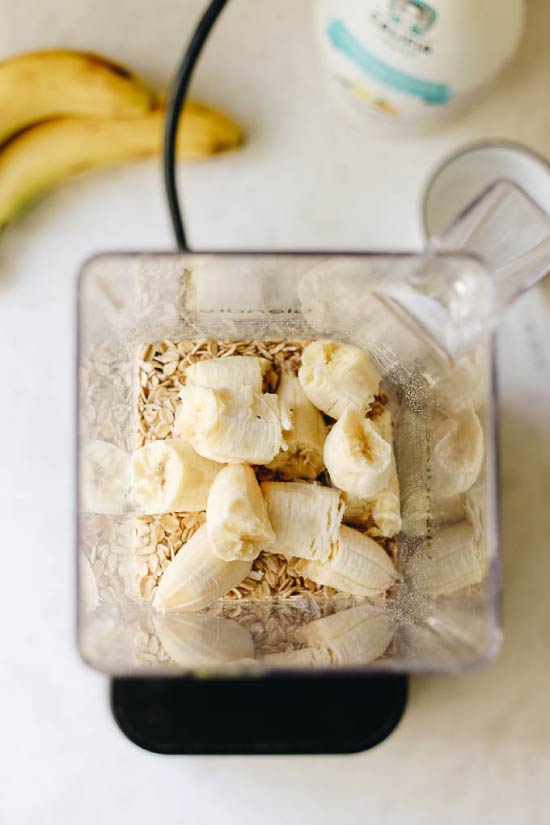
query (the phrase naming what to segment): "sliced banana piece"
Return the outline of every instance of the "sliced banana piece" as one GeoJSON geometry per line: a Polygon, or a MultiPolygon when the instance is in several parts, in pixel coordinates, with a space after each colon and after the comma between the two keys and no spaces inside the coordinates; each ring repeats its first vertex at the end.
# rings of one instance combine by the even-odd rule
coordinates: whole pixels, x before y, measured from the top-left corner
{"type": "Polygon", "coordinates": [[[123,512],[127,494],[130,486],[130,460],[127,453],[111,443],[100,440],[87,440],[83,444],[80,454],[80,505],[83,511],[92,513],[118,515],[123,512]]]}
{"type": "Polygon", "coordinates": [[[185,380],[187,385],[199,385],[217,389],[232,389],[237,390],[245,386],[249,387],[256,393],[262,393],[263,377],[269,366],[269,361],[263,358],[255,356],[230,356],[199,361],[185,369],[185,380]]]}
{"type": "Polygon", "coordinates": [[[322,561],[301,560],[296,563],[296,568],[300,574],[319,584],[333,587],[344,592],[367,597],[376,597],[385,594],[397,581],[398,575],[392,560],[380,545],[368,536],[350,527],[342,526],[339,531],[338,540],[329,559],[322,561]]]}
{"type": "Polygon", "coordinates": [[[361,605],[313,621],[296,631],[296,637],[311,649],[328,651],[331,662],[340,665],[355,665],[366,664],[378,658],[384,654],[393,638],[397,624],[391,616],[374,610],[368,605],[361,605]]]}
{"type": "Polygon", "coordinates": [[[369,535],[389,538],[398,534],[401,530],[402,526],[400,492],[397,469],[393,447],[393,428],[391,412],[386,408],[377,418],[372,420],[372,424],[384,440],[391,446],[391,468],[387,484],[381,491],[371,498],[367,498],[346,493],[345,498],[346,505],[343,522],[358,526],[366,529],[369,535]]]}
{"type": "Polygon", "coordinates": [[[373,420],[373,424],[380,434],[391,446],[391,471],[387,486],[371,500],[372,514],[374,525],[369,531],[371,535],[389,538],[398,534],[402,528],[401,505],[399,481],[393,445],[393,423],[390,410],[386,408],[377,418],[373,420]]]}
{"type": "Polygon", "coordinates": [[[411,575],[416,590],[434,596],[447,595],[480,582],[484,574],[484,568],[478,556],[473,529],[467,521],[439,530],[411,562],[411,575]]]}
{"type": "Polygon", "coordinates": [[[169,614],[155,616],[154,621],[155,631],[164,650],[180,667],[190,668],[208,665],[217,665],[245,658],[252,659],[254,655],[254,646],[252,638],[248,630],[235,621],[202,613],[188,613],[183,615],[169,614]]]}
{"type": "Polygon", "coordinates": [[[143,513],[151,515],[176,511],[199,511],[205,509],[211,484],[222,465],[201,457],[186,440],[175,438],[150,442],[134,452],[132,459],[132,480],[134,497],[138,506],[143,513]]]}
{"type": "Polygon", "coordinates": [[[302,355],[302,364],[298,376],[305,394],[316,407],[329,416],[338,419],[348,407],[363,413],[368,410],[379,390],[380,376],[365,353],[355,346],[326,340],[320,340],[308,344],[304,349],[302,355]]]}
{"type": "Polygon", "coordinates": [[[253,561],[262,550],[269,548],[275,542],[275,535],[268,518],[267,507],[253,470],[248,464],[227,465],[218,474],[210,490],[206,513],[207,532],[213,552],[220,558],[229,561],[241,560],[246,561],[253,561]]]}
{"type": "Polygon", "coordinates": [[[296,633],[297,638],[308,646],[298,649],[265,655],[262,659],[263,664],[274,667],[326,667],[332,665],[365,665],[383,655],[392,641],[396,628],[396,622],[391,616],[373,610],[369,605],[363,605],[345,610],[329,616],[318,619],[300,628],[296,633]]]}
{"type": "Polygon", "coordinates": [[[431,457],[431,466],[432,488],[438,496],[450,496],[465,492],[473,485],[480,472],[484,455],[484,441],[482,428],[479,419],[472,406],[468,406],[460,411],[452,418],[445,419],[435,426],[433,437],[433,445],[431,457]]]}
{"type": "Polygon", "coordinates": [[[329,432],[324,445],[324,460],[333,484],[348,494],[365,498],[371,498],[386,487],[392,474],[392,447],[380,434],[370,419],[365,418],[362,412],[349,408],[342,415],[329,432]]]}
{"type": "Polygon", "coordinates": [[[282,432],[290,429],[291,423],[288,408],[275,394],[256,393],[249,387],[243,387],[237,390],[211,388],[199,386],[186,386],[181,389],[181,404],[175,418],[174,433],[188,440],[199,454],[214,461],[230,463],[268,464],[286,445],[282,432]]]}
{"type": "Polygon", "coordinates": [[[163,574],[154,601],[154,607],[169,612],[183,612],[199,610],[210,605],[240,583],[249,573],[253,564],[249,561],[224,561],[214,554],[208,537],[206,525],[203,525],[180,550],[163,574]]]}
{"type": "Polygon", "coordinates": [[[279,453],[269,465],[270,468],[276,470],[283,479],[291,480],[298,478],[313,480],[324,470],[323,447],[328,430],[321,414],[306,396],[297,377],[288,372],[282,372],[276,394],[289,408],[293,426],[285,438],[288,449],[279,453]]]}
{"type": "Polygon", "coordinates": [[[368,606],[365,605],[339,612],[330,616],[318,619],[299,629],[296,634],[300,641],[309,645],[301,649],[285,651],[263,657],[262,663],[275,667],[321,667],[331,665],[364,665],[384,655],[395,633],[396,625],[395,620],[389,616],[374,611],[368,606]]]}
{"type": "Polygon", "coordinates": [[[275,543],[271,550],[288,558],[296,557],[321,561],[326,561],[336,545],[344,508],[344,503],[340,492],[335,489],[302,482],[262,482],[261,487],[267,506],[269,519],[275,533],[275,543]]]}

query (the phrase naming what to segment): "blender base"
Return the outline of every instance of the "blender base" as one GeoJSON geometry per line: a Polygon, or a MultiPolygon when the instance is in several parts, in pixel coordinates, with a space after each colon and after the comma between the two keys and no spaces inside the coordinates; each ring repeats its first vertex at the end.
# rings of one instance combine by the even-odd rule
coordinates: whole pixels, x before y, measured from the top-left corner
{"type": "Polygon", "coordinates": [[[393,676],[290,677],[255,680],[228,679],[218,680],[149,678],[115,679],[111,681],[111,708],[119,729],[136,745],[155,753],[180,755],[265,754],[327,754],[360,752],[376,746],[394,730],[403,715],[407,703],[408,677],[393,676]]]}

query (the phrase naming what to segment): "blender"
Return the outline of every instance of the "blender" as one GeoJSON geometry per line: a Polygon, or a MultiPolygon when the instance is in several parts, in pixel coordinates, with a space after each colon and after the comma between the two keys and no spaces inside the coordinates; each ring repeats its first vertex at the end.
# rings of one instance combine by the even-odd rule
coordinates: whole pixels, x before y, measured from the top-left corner
{"type": "Polygon", "coordinates": [[[214,1],[205,14],[190,45],[175,84],[167,120],[165,166],[167,188],[179,253],[101,255],[86,263],[79,280],[78,415],[80,481],[78,507],[79,587],[78,643],[81,654],[90,665],[112,677],[112,707],[117,722],[128,737],[145,748],[161,753],[294,753],[349,752],[374,746],[393,730],[405,709],[408,673],[461,672],[489,662],[500,644],[497,437],[494,331],[504,310],[547,272],[550,262],[550,218],[514,184],[499,180],[482,193],[421,253],[204,253],[188,250],[175,184],[174,141],[180,111],[199,52],[224,3],[214,1]],[[136,531],[140,515],[132,490],[125,459],[138,445],[139,355],[151,342],[228,341],[333,340],[355,345],[371,356],[393,405],[395,445],[403,522],[395,551],[399,582],[388,598],[366,606],[334,597],[329,607],[312,597],[218,600],[215,614],[203,611],[175,616],[176,632],[187,646],[183,664],[167,654],[166,630],[146,595],[135,590],[136,531]],[[270,664],[265,628],[274,629],[279,647],[292,644],[295,630],[329,618],[349,618],[350,611],[360,611],[353,637],[360,647],[371,631],[373,614],[388,635],[381,655],[320,664],[304,669],[284,660],[270,664]],[[468,489],[457,491],[437,483],[437,429],[463,415],[463,410],[474,410],[484,444],[478,474],[468,489]],[[262,628],[251,655],[223,656],[209,662],[201,655],[204,627],[215,621],[262,628]],[[90,444],[115,457],[99,506],[86,500],[83,470],[90,444]],[[295,732],[280,724],[280,713],[300,719],[295,732]]]}

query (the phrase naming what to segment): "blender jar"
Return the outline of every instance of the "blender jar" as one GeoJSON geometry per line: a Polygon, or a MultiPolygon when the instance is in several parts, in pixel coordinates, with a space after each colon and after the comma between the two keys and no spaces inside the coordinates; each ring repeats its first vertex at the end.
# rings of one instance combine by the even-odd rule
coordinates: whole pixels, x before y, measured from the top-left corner
{"type": "Polygon", "coordinates": [[[460,670],[486,660],[498,646],[498,545],[495,461],[495,394],[492,377],[494,355],[490,330],[491,280],[482,262],[466,254],[428,253],[421,255],[224,254],[106,255],[92,259],[81,273],[79,302],[79,509],[78,518],[80,587],[79,642],[82,655],[94,668],[117,675],[243,672],[253,674],[302,668],[373,671],[460,670]],[[144,518],[134,498],[129,473],[129,455],[147,439],[172,436],[173,412],[190,353],[202,351],[214,341],[242,345],[257,341],[268,354],[282,343],[330,339],[352,344],[367,352],[380,373],[394,419],[394,439],[403,526],[396,540],[384,545],[394,560],[399,578],[387,597],[371,599],[321,588],[322,592],[230,593],[197,612],[161,614],[150,601],[172,555],[185,551],[186,514],[144,518]],[[457,483],[437,470],[437,446],[444,433],[458,427],[462,437],[482,439],[482,457],[474,479],[457,483]],[[162,527],[169,522],[178,537],[174,552],[162,527]],[[160,369],[152,377],[152,361],[160,369]]]}
{"type": "Polygon", "coordinates": [[[82,657],[95,668],[115,676],[206,674],[257,677],[274,672],[456,672],[487,662],[499,646],[499,563],[494,330],[506,306],[547,272],[550,261],[550,218],[515,185],[499,181],[473,202],[423,254],[204,253],[103,255],[88,261],[81,274],[79,291],[78,508],[79,598],[78,640],[82,657]],[[353,344],[368,354],[379,371],[392,414],[402,528],[391,544],[381,542],[396,563],[397,581],[384,598],[358,598],[339,590],[297,588],[279,592],[231,592],[195,612],[162,614],[150,601],[172,557],[185,550],[184,513],[167,514],[176,543],[171,545],[159,521],[140,512],[133,494],[129,470],[130,454],[146,440],[170,437],[179,392],[192,353],[215,354],[217,345],[261,348],[267,357],[287,345],[323,338],[353,344]],[[468,449],[474,442],[480,460],[469,478],[442,469],[441,449],[468,449]],[[487,263],[461,247],[482,254],[487,263]]]}

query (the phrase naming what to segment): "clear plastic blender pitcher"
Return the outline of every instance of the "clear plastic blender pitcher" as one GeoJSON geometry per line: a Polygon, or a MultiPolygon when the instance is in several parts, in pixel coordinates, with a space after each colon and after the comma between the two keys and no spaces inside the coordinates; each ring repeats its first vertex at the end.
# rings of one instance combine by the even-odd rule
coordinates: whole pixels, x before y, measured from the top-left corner
{"type": "MultiPolygon", "coordinates": [[[[267,672],[297,670],[304,665],[292,652],[316,646],[327,655],[309,657],[307,672],[458,672],[489,661],[500,642],[497,441],[498,396],[495,381],[494,332],[503,310],[550,268],[550,219],[519,188],[502,180],[483,192],[424,253],[305,254],[262,253],[125,254],[97,256],[84,266],[79,286],[78,507],[79,609],[78,638],[81,655],[93,667],[110,675],[234,674],[255,679],[267,672]],[[340,593],[320,599],[315,594],[270,598],[223,598],[199,612],[162,615],[150,603],[151,588],[138,583],[158,576],[154,542],[144,554],[138,540],[141,515],[132,494],[128,457],[139,443],[140,355],[144,346],[161,341],[212,341],[274,341],[332,339],[353,344],[367,352],[382,376],[382,386],[390,398],[403,524],[393,549],[399,580],[385,599],[352,598],[340,593]],[[468,442],[472,415],[480,423],[483,455],[477,476],[467,489],[454,489],[452,479],[441,479],[435,450],[442,429],[456,428],[468,442]],[[86,490],[90,454],[101,457],[102,474],[91,502],[86,490]]],[[[169,374],[166,386],[178,390],[169,374]]]]}

